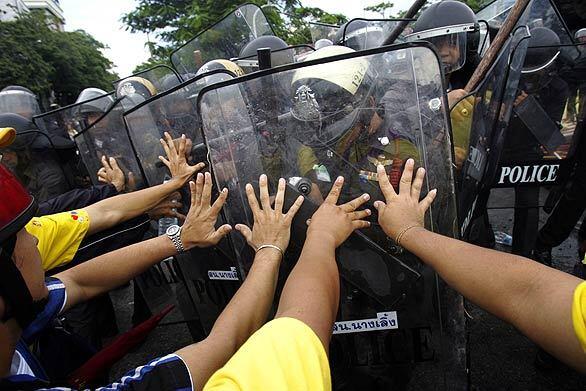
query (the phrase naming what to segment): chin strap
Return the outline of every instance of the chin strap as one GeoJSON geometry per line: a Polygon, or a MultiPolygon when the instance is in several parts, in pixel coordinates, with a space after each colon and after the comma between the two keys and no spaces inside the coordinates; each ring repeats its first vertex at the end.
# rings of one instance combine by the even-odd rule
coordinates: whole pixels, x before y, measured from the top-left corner
{"type": "Polygon", "coordinates": [[[35,318],[42,303],[35,303],[33,300],[25,280],[11,258],[16,242],[16,235],[12,235],[0,245],[0,295],[5,301],[6,310],[2,318],[2,323],[14,317],[22,329],[25,329],[35,318]]]}

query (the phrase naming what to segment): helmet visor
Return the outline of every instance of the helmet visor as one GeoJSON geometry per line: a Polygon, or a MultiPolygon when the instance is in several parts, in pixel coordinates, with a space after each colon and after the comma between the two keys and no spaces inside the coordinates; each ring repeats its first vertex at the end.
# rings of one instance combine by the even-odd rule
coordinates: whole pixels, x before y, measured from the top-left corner
{"type": "Polygon", "coordinates": [[[18,114],[31,121],[34,115],[40,114],[40,108],[35,96],[25,92],[19,91],[6,91],[0,94],[0,113],[13,113],[18,114]]]}
{"type": "Polygon", "coordinates": [[[406,41],[414,41],[421,40],[426,41],[434,45],[439,53],[443,68],[445,73],[448,74],[461,68],[465,65],[467,50],[467,33],[474,30],[478,27],[474,24],[466,24],[464,25],[443,27],[415,33],[406,36],[406,41]]]}

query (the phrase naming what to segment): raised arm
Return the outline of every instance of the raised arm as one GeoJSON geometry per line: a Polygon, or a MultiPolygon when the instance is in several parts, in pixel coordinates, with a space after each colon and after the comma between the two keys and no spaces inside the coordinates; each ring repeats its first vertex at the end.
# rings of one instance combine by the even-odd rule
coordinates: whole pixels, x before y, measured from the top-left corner
{"type": "Polygon", "coordinates": [[[321,341],[327,353],[339,302],[339,274],[335,256],[335,249],[343,243],[354,230],[369,227],[369,222],[361,220],[370,215],[370,210],[355,210],[370,199],[367,193],[345,204],[337,206],[338,201],[344,181],[344,177],[338,177],[324,202],[314,214],[311,219],[301,256],[289,276],[282,292],[276,317],[288,317],[298,319],[311,328],[321,341]]]}
{"type": "Polygon", "coordinates": [[[270,204],[267,180],[266,175],[262,175],[259,180],[260,188],[260,206],[251,184],[246,185],[247,198],[253,214],[254,222],[252,230],[248,227],[240,224],[236,226],[256,253],[253,263],[247,278],[218,318],[209,336],[203,341],[177,351],[189,368],[197,389],[201,389],[214,372],[224,365],[248,338],[265,323],[273,301],[279,269],[283,253],[289,244],[291,223],[303,201],[303,196],[299,197],[287,213],[283,213],[284,194],[286,185],[285,180],[280,178],[274,208],[270,204]]]}
{"type": "MultiPolygon", "coordinates": [[[[105,254],[60,273],[55,276],[63,281],[66,286],[68,296],[65,309],[109,291],[129,281],[163,259],[176,253],[175,247],[166,235],[162,236],[105,254]]],[[[192,197],[190,209],[181,232],[181,239],[185,248],[190,249],[196,247],[207,247],[217,244],[231,229],[230,225],[225,225],[216,230],[215,225],[219,213],[227,197],[227,189],[223,190],[216,201],[210,207],[212,181],[210,173],[205,173],[205,181],[203,174],[198,174],[196,183],[190,182],[192,197]]]]}
{"type": "MultiPolygon", "coordinates": [[[[142,190],[109,198],[84,208],[89,216],[90,224],[87,236],[96,233],[143,214],[155,207],[173,192],[178,190],[198,171],[204,167],[204,163],[199,163],[193,166],[189,165],[186,158],[186,146],[189,142],[184,135],[180,138],[178,150],[169,136],[166,142],[161,140],[166,146],[168,160],[164,159],[172,174],[172,179],[166,183],[142,190]]],[[[111,159],[115,165],[115,160],[111,159]]]]}
{"type": "Polygon", "coordinates": [[[423,226],[423,217],[437,193],[433,189],[420,203],[419,199],[425,173],[421,167],[412,181],[414,160],[408,160],[400,184],[399,194],[395,193],[386,176],[382,167],[378,167],[379,184],[387,202],[377,201],[375,205],[379,214],[379,222],[386,233],[435,270],[450,285],[468,299],[495,315],[512,324],[539,345],[562,361],[582,372],[586,372],[586,355],[582,350],[574,331],[572,320],[572,303],[575,289],[583,280],[522,257],[483,248],[427,231],[423,226]]]}

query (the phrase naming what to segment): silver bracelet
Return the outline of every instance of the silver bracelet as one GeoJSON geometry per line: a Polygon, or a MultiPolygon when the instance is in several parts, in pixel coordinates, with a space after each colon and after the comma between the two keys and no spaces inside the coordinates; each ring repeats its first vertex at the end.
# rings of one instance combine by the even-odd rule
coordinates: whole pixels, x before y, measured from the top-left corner
{"type": "Polygon", "coordinates": [[[283,260],[284,258],[284,251],[279,247],[275,245],[269,244],[263,244],[265,245],[261,245],[256,248],[255,253],[257,253],[261,250],[265,248],[270,248],[278,250],[281,254],[283,260]]]}

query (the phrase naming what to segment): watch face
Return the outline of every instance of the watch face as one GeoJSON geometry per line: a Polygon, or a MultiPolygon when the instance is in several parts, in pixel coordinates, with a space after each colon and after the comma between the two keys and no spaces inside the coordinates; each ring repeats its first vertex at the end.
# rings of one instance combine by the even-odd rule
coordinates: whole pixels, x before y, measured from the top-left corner
{"type": "Polygon", "coordinates": [[[166,233],[167,235],[172,236],[176,234],[179,232],[179,228],[181,228],[177,225],[172,225],[168,227],[166,233]]]}

